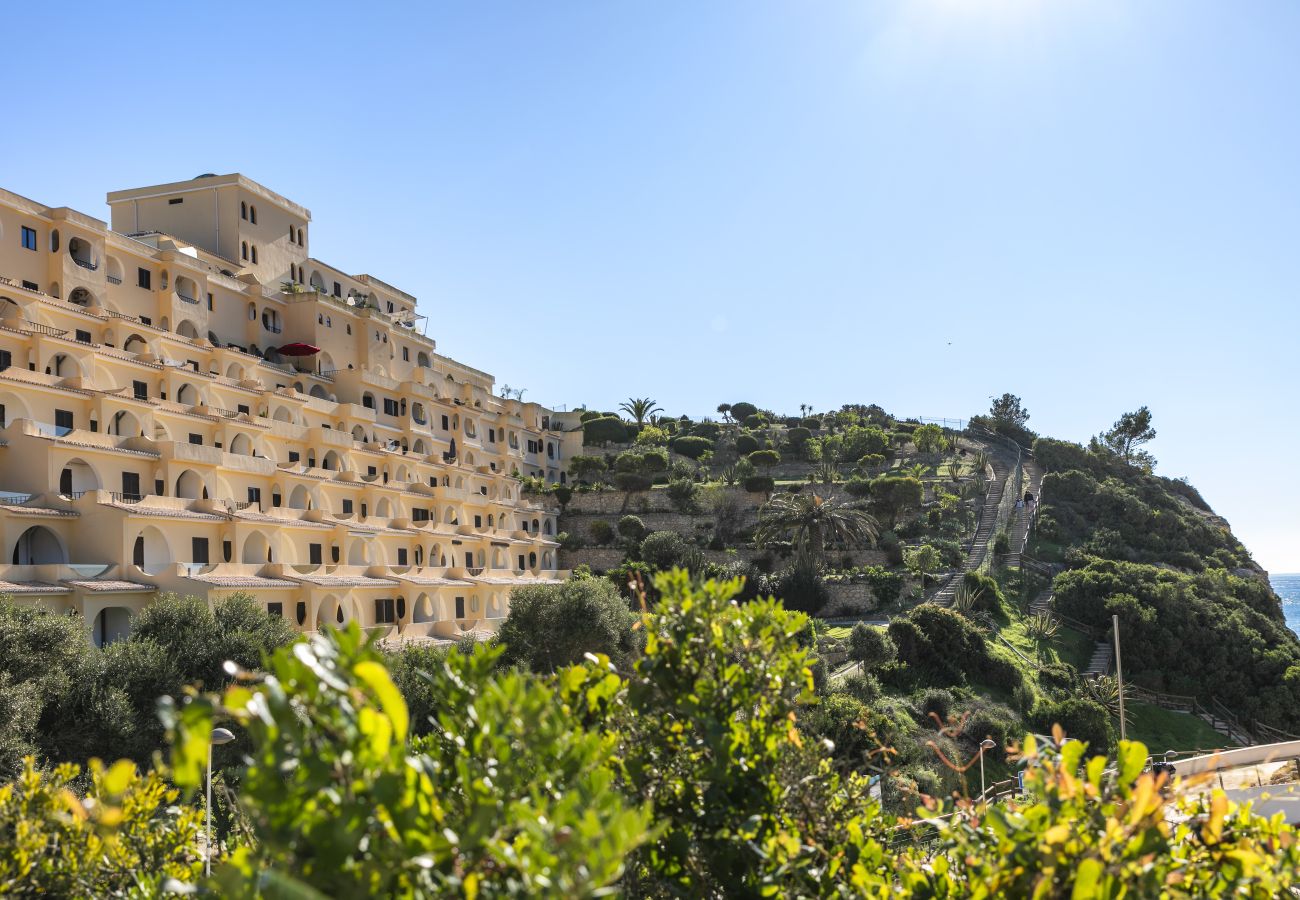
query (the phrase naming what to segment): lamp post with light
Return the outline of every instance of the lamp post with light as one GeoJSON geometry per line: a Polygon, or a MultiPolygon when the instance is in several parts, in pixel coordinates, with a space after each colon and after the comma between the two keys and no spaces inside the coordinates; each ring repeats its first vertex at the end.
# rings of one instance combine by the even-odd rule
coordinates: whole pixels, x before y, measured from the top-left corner
{"type": "Polygon", "coordinates": [[[995,748],[996,744],[992,739],[986,738],[981,742],[979,755],[981,784],[981,800],[983,800],[986,789],[985,782],[984,753],[989,749],[995,748]]]}
{"type": "Polygon", "coordinates": [[[234,740],[236,736],[226,728],[217,728],[212,731],[208,750],[206,792],[206,833],[205,856],[205,874],[210,876],[211,872],[212,846],[212,788],[213,746],[226,744],[234,740]]]}

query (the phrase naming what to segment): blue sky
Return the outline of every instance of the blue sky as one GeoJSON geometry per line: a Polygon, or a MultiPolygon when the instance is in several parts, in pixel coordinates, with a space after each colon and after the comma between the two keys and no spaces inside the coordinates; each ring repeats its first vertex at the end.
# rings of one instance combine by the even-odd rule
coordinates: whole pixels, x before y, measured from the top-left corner
{"type": "Polygon", "coordinates": [[[6,10],[6,140],[0,144],[0,185],[43,202],[106,216],[105,191],[214,172],[241,171],[312,209],[312,254],[352,271],[373,273],[418,295],[440,349],[551,405],[612,407],[629,395],[652,395],[672,413],[708,414],[721,401],[748,400],[780,411],[874,401],[901,415],[968,416],[1004,390],[1021,394],[1039,431],[1081,441],[1143,403],[1154,410],[1161,473],[1189,476],[1270,570],[1300,571],[1300,479],[1287,463],[1300,439],[1295,370],[1300,274],[1300,4],[1285,0],[1241,4],[1192,0],[884,0],[877,2],[374,3],[23,4],[6,10]]]}

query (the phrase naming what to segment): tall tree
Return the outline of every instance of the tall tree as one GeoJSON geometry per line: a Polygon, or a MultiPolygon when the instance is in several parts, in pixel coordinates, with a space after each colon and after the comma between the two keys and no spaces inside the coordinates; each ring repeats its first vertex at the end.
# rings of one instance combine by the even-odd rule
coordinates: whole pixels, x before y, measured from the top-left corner
{"type": "Polygon", "coordinates": [[[755,533],[755,541],[759,546],[788,537],[794,547],[798,564],[809,569],[821,566],[827,543],[838,542],[850,547],[874,543],[878,534],[878,522],[863,510],[854,509],[836,500],[803,493],[774,495],[774,497],[760,510],[760,521],[755,533]]]}
{"type": "Polygon", "coordinates": [[[720,403],[717,407],[716,411],[723,416],[727,423],[731,421],[731,403],[720,403]]]}
{"type": "Polygon", "coordinates": [[[1004,427],[1015,429],[1024,429],[1030,416],[1029,411],[1023,407],[1019,397],[1010,393],[1004,393],[1001,397],[991,398],[990,416],[1000,431],[1004,427]]]}
{"type": "Polygon", "coordinates": [[[654,414],[663,412],[662,408],[658,406],[652,398],[631,398],[626,402],[621,404],[619,408],[633,418],[638,427],[644,426],[648,418],[654,414]]]}
{"type": "Polygon", "coordinates": [[[1156,437],[1157,432],[1152,426],[1152,415],[1148,407],[1142,406],[1138,411],[1125,413],[1116,421],[1111,429],[1100,436],[1101,443],[1110,450],[1121,457],[1127,462],[1139,465],[1148,469],[1154,467],[1155,461],[1151,454],[1139,448],[1156,437]]]}

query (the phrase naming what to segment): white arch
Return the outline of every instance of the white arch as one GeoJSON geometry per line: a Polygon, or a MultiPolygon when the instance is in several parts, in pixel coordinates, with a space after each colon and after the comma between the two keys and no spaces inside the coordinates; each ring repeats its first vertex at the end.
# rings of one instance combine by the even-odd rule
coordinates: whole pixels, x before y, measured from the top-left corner
{"type": "Polygon", "coordinates": [[[241,563],[253,565],[266,563],[271,561],[270,552],[270,542],[267,536],[261,531],[254,531],[245,538],[241,552],[241,563]]]}

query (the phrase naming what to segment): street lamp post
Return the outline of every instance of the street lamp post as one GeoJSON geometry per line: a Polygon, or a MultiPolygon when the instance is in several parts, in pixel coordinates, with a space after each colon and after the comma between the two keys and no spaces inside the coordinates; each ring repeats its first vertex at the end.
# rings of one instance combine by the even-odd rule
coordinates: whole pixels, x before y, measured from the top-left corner
{"type": "Polygon", "coordinates": [[[212,731],[208,750],[206,792],[206,833],[205,856],[205,874],[211,876],[212,842],[212,747],[216,745],[223,745],[234,740],[235,736],[226,728],[217,728],[212,731]]]}
{"type": "Polygon", "coordinates": [[[986,750],[991,749],[996,746],[995,742],[991,739],[987,738],[981,742],[979,755],[981,782],[981,800],[983,800],[986,789],[985,784],[985,779],[984,756],[986,750]]]}

